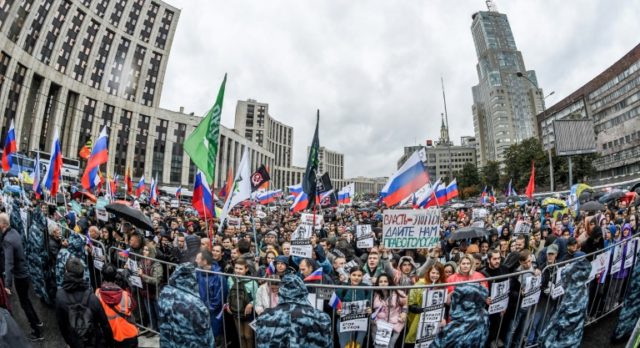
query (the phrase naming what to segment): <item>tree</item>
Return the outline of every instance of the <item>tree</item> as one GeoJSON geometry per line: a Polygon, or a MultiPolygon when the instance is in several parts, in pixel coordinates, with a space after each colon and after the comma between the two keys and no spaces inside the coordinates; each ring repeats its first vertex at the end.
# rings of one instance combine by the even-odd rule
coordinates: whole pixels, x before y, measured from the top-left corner
{"type": "Polygon", "coordinates": [[[466,162],[463,166],[462,170],[458,178],[458,185],[463,188],[480,185],[480,179],[477,166],[470,162],[466,162]]]}
{"type": "Polygon", "coordinates": [[[500,164],[496,161],[487,161],[486,165],[482,169],[482,182],[489,187],[493,187],[495,191],[499,187],[500,181],[500,164]]]}
{"type": "MultiPolygon", "coordinates": [[[[538,138],[529,138],[519,143],[512,145],[505,150],[504,155],[504,176],[503,183],[512,180],[512,185],[518,192],[522,192],[527,185],[530,177],[532,162],[535,167],[535,177],[536,187],[541,187],[548,186],[549,182],[549,163],[547,153],[543,148],[538,138]]],[[[558,177],[557,174],[553,177],[558,177]]]]}
{"type": "Polygon", "coordinates": [[[476,196],[480,193],[479,189],[475,186],[470,186],[465,188],[461,190],[462,196],[462,198],[468,198],[476,196]]]}

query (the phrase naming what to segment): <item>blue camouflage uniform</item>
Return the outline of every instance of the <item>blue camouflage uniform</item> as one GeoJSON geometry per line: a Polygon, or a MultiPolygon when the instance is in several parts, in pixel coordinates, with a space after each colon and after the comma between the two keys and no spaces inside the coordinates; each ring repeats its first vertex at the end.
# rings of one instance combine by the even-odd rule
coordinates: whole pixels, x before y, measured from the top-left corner
{"type": "Polygon", "coordinates": [[[62,285],[64,277],[66,263],[70,256],[74,256],[82,261],[84,268],[84,274],[83,278],[88,286],[90,284],[89,273],[86,261],[86,254],[84,249],[85,241],[81,235],[72,231],[67,238],[68,244],[67,248],[63,248],[59,251],[56,262],[56,283],[58,288],[62,288],[62,285]]]}
{"type": "Polygon", "coordinates": [[[619,316],[617,325],[612,337],[616,341],[621,341],[630,336],[638,319],[640,316],[640,263],[637,259],[632,274],[631,282],[630,281],[622,309],[619,316]]]}
{"type": "Polygon", "coordinates": [[[209,310],[199,297],[195,266],[191,263],[184,263],[179,265],[169,279],[168,285],[164,287],[160,294],[158,306],[159,311],[158,319],[160,336],[160,347],[176,347],[185,348],[214,347],[214,339],[210,324],[209,310]]]}
{"type": "Polygon", "coordinates": [[[310,348],[314,347],[327,348],[332,347],[331,328],[331,320],[328,315],[313,308],[307,300],[308,292],[302,280],[293,274],[286,274],[283,279],[278,293],[279,297],[278,305],[274,308],[268,309],[257,319],[256,328],[256,335],[257,347],[273,348],[282,347],[301,347],[310,348]]]}
{"type": "Polygon", "coordinates": [[[29,228],[27,241],[25,247],[25,251],[30,278],[36,294],[39,297],[46,303],[53,304],[53,300],[48,293],[45,284],[45,267],[50,267],[44,258],[48,255],[48,250],[45,250],[44,243],[44,239],[48,231],[46,218],[40,209],[34,209],[32,216],[32,222],[29,228]]]}
{"type": "Polygon", "coordinates": [[[448,347],[484,347],[488,337],[489,327],[489,319],[485,301],[488,296],[488,290],[479,284],[471,283],[457,286],[452,294],[450,317],[452,321],[440,331],[430,346],[431,348],[448,347]]]}
{"type": "Polygon", "coordinates": [[[558,307],[550,318],[539,338],[539,347],[577,347],[581,345],[582,338],[589,296],[589,289],[586,285],[592,267],[590,262],[585,257],[565,267],[562,272],[562,280],[564,284],[564,295],[558,307]]]}

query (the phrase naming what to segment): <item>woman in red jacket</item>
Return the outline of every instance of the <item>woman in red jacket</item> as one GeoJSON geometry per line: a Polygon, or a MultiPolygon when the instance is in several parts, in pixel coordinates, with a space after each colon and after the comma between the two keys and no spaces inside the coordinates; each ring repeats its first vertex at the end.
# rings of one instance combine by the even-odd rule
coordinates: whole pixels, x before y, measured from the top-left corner
{"type": "MultiPolygon", "coordinates": [[[[481,280],[485,279],[485,276],[478,272],[474,271],[474,263],[473,258],[469,255],[463,255],[460,260],[458,267],[457,272],[453,274],[447,278],[447,283],[453,283],[474,280],[481,280]]],[[[448,293],[448,302],[450,301],[451,295],[455,289],[457,285],[451,285],[447,287],[448,293]]],[[[488,285],[486,281],[481,281],[480,284],[481,285],[488,289],[488,285]]]]}

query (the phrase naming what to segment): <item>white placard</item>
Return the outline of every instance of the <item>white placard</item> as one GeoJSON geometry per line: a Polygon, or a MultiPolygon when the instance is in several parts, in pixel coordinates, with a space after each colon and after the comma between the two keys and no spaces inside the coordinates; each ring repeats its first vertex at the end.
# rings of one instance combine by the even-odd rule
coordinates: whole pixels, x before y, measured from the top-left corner
{"type": "Polygon", "coordinates": [[[418,325],[418,329],[416,335],[416,348],[430,347],[429,346],[435,338],[436,333],[439,331],[439,325],[444,316],[444,306],[447,293],[445,289],[424,289],[422,299],[422,311],[418,325]]]}
{"type": "Polygon", "coordinates": [[[365,300],[361,301],[343,302],[340,323],[340,332],[367,331],[368,329],[368,316],[367,311],[368,305],[368,301],[365,300]]]}
{"type": "Polygon", "coordinates": [[[228,225],[231,226],[239,226],[241,223],[241,219],[236,217],[228,217],[227,220],[228,225]]]}
{"type": "Polygon", "coordinates": [[[137,273],[138,271],[138,266],[136,261],[130,258],[128,258],[126,262],[126,264],[129,270],[133,273],[137,273]]]}
{"type": "Polygon", "coordinates": [[[324,306],[323,305],[323,300],[318,298],[316,294],[317,293],[308,293],[308,300],[311,305],[318,310],[322,311],[324,306]]]}
{"type": "Polygon", "coordinates": [[[131,285],[139,288],[143,288],[142,281],[140,276],[135,276],[135,275],[129,277],[129,281],[131,285]]]}
{"type": "Polygon", "coordinates": [[[624,262],[624,266],[623,264],[624,269],[631,269],[633,265],[634,256],[636,252],[637,242],[638,240],[634,238],[626,243],[626,250],[624,262]]]}
{"type": "Polygon", "coordinates": [[[606,271],[611,255],[610,252],[603,252],[596,257],[591,263],[592,267],[589,277],[589,281],[593,280],[599,275],[606,271]]]}
{"type": "Polygon", "coordinates": [[[502,312],[506,310],[508,306],[510,283],[509,279],[501,282],[494,282],[491,287],[491,302],[489,306],[488,313],[493,314],[502,312]]]}
{"type": "Polygon", "coordinates": [[[108,221],[108,212],[103,208],[97,208],[95,209],[96,217],[97,219],[101,221],[108,221]]]}
{"type": "Polygon", "coordinates": [[[618,245],[614,247],[613,259],[611,269],[611,274],[615,274],[620,271],[622,264],[622,245],[618,245]]]}
{"type": "Polygon", "coordinates": [[[472,210],[472,221],[481,220],[485,218],[488,214],[488,213],[487,209],[483,208],[476,208],[472,210]]]}
{"type": "Polygon", "coordinates": [[[172,199],[170,202],[170,207],[173,208],[179,208],[180,202],[180,201],[176,199],[172,199]]]}
{"type": "Polygon", "coordinates": [[[356,225],[356,235],[357,247],[362,249],[371,248],[374,246],[374,236],[370,225],[356,225]]]}
{"type": "Polygon", "coordinates": [[[94,267],[95,268],[101,271],[104,265],[104,263],[103,261],[98,259],[94,259],[93,261],[94,267]]]}
{"type": "Polygon", "coordinates": [[[386,347],[389,345],[391,337],[393,333],[393,325],[383,320],[376,320],[375,347],[386,347]]]}
{"type": "Polygon", "coordinates": [[[521,308],[526,308],[534,305],[538,303],[541,291],[541,276],[532,276],[525,279],[523,300],[522,301],[521,308]]]}
{"type": "Polygon", "coordinates": [[[519,220],[521,221],[517,221],[514,231],[514,235],[525,234],[529,235],[531,228],[531,223],[525,221],[519,220]]]}
{"type": "Polygon", "coordinates": [[[555,299],[564,294],[564,289],[562,279],[562,272],[566,266],[565,267],[561,267],[557,268],[555,280],[551,287],[551,295],[552,299],[555,299]]]}
{"type": "Polygon", "coordinates": [[[385,210],[383,216],[383,244],[385,248],[392,249],[428,249],[440,244],[440,209],[436,208],[428,208],[430,209],[410,210],[385,210]]]}
{"type": "MultiPolygon", "coordinates": [[[[301,224],[312,225],[314,224],[314,214],[304,213],[302,213],[300,219],[301,224]]],[[[315,218],[315,229],[320,229],[324,223],[324,220],[323,215],[317,215],[316,213],[315,218]]]]}
{"type": "Polygon", "coordinates": [[[290,253],[291,255],[306,258],[312,258],[312,248],[310,239],[313,233],[313,226],[301,223],[296,229],[291,236],[291,248],[290,253]]]}

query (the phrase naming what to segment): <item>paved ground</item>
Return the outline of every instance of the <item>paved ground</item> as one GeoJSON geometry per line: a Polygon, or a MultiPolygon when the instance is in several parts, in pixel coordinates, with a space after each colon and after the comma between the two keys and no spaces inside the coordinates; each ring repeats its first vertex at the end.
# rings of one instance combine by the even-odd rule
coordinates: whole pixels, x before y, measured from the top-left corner
{"type": "MultiPolygon", "coordinates": [[[[625,344],[613,345],[609,342],[609,338],[614,329],[617,322],[618,313],[617,311],[603,318],[596,323],[586,328],[582,343],[582,347],[587,348],[601,348],[608,347],[613,348],[624,347],[625,344]]],[[[34,306],[45,326],[44,331],[45,341],[33,344],[33,348],[66,347],[65,343],[59,333],[56,321],[54,310],[40,303],[40,300],[35,300],[34,306]]],[[[21,309],[16,295],[14,294],[11,298],[14,315],[19,325],[24,331],[25,335],[31,332],[24,313],[21,309]]],[[[139,347],[159,347],[158,337],[149,338],[139,337],[139,347]]],[[[37,298],[32,293],[32,298],[37,298]]]]}

